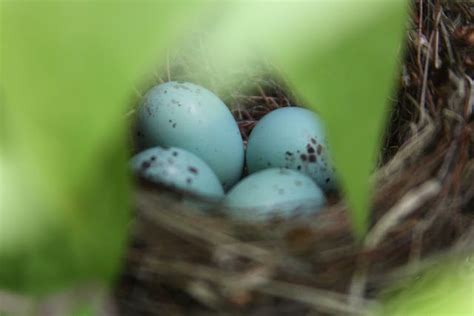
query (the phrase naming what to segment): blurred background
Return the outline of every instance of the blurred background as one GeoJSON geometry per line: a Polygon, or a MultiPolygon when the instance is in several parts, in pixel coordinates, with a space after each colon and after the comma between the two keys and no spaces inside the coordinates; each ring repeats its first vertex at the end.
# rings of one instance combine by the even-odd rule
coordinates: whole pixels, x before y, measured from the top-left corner
{"type": "Polygon", "coordinates": [[[340,0],[336,1],[258,2],[159,1],[155,2],[0,2],[0,42],[0,315],[288,315],[353,315],[357,314],[404,315],[474,315],[473,222],[474,175],[473,90],[474,9],[471,2],[340,0]],[[141,183],[133,185],[127,162],[133,150],[132,132],[135,108],[149,87],[169,80],[193,81],[215,92],[231,108],[245,140],[259,118],[273,109],[295,103],[315,110],[324,118],[342,190],[313,223],[243,225],[224,218],[202,216],[186,212],[179,193],[141,183]]]}

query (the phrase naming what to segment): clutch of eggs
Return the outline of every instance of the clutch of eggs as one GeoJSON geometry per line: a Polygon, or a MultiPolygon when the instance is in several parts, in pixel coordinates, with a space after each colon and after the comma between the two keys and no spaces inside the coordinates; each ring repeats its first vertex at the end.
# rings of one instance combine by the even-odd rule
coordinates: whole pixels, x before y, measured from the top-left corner
{"type": "Polygon", "coordinates": [[[137,112],[137,135],[139,146],[145,150],[132,158],[131,165],[135,173],[150,180],[217,201],[222,200],[225,212],[229,217],[257,221],[278,217],[283,219],[317,212],[326,202],[324,192],[335,188],[334,170],[331,163],[323,123],[316,114],[306,109],[295,107],[280,108],[265,115],[257,124],[250,135],[245,156],[243,143],[237,123],[226,105],[210,91],[200,86],[190,83],[168,82],[153,87],[145,96],[137,112]],[[249,175],[239,182],[243,172],[245,159],[249,175]],[[229,191],[226,196],[223,191],[229,191]]]}

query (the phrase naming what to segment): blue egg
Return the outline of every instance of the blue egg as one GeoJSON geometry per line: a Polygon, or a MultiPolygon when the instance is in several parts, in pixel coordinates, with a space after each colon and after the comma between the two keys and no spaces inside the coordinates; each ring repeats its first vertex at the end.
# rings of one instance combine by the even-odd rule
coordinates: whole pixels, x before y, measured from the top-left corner
{"type": "Polygon", "coordinates": [[[321,189],[316,185],[312,179],[305,175],[296,171],[280,168],[273,168],[260,171],[250,175],[242,180],[228,192],[224,200],[224,204],[228,215],[235,218],[254,221],[265,220],[275,217],[282,218],[290,218],[299,215],[308,215],[317,212],[325,203],[326,199],[321,189]]]}
{"type": "Polygon", "coordinates": [[[225,188],[229,188],[240,179],[242,173],[244,161],[244,150],[242,138],[236,121],[226,105],[212,92],[200,86],[190,83],[181,83],[173,81],[161,84],[154,87],[147,93],[141,105],[138,109],[137,122],[137,135],[142,149],[153,146],[178,147],[194,153],[208,164],[216,174],[225,188]]]}
{"type": "Polygon", "coordinates": [[[293,169],[308,175],[324,190],[331,190],[336,188],[336,182],[334,169],[330,159],[324,126],[320,118],[313,112],[303,108],[295,107],[285,107],[273,111],[264,116],[257,124],[250,134],[247,149],[246,158],[248,170],[252,173],[263,169],[275,167],[293,169]]]}
{"type": "Polygon", "coordinates": [[[137,174],[152,182],[166,185],[180,190],[189,192],[208,199],[217,200],[223,198],[224,192],[220,181],[210,167],[201,159],[192,153],[178,148],[173,148],[166,149],[159,147],[154,147],[143,151],[132,157],[131,162],[132,170],[137,174]]]}

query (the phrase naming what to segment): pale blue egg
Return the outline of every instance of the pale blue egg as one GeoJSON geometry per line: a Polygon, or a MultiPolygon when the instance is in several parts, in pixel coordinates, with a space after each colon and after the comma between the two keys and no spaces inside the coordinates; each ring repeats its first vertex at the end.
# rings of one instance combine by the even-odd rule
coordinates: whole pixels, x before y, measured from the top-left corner
{"type": "Polygon", "coordinates": [[[142,105],[138,108],[137,123],[137,135],[142,148],[154,146],[177,147],[190,151],[205,161],[214,171],[225,188],[229,188],[240,179],[242,173],[244,161],[244,150],[242,138],[237,124],[232,114],[225,104],[212,92],[200,86],[190,83],[168,82],[153,87],[145,96],[142,105]]]}
{"type": "Polygon", "coordinates": [[[225,209],[227,214],[232,217],[241,219],[254,221],[265,220],[276,217],[285,219],[314,213],[318,211],[325,203],[326,199],[322,191],[314,182],[311,178],[299,172],[282,168],[273,168],[260,171],[250,175],[242,180],[228,192],[224,200],[225,209]]]}
{"type": "Polygon", "coordinates": [[[309,175],[323,190],[330,190],[336,187],[335,173],[330,157],[323,123],[315,113],[306,109],[297,107],[285,107],[273,111],[264,116],[257,124],[250,134],[247,149],[246,158],[248,170],[252,173],[263,169],[275,167],[293,169],[309,175]]]}
{"type": "Polygon", "coordinates": [[[217,200],[223,198],[224,192],[220,181],[210,167],[201,159],[192,153],[181,149],[172,147],[167,149],[159,147],[154,147],[145,150],[132,157],[131,162],[132,170],[138,175],[152,182],[166,185],[180,190],[189,192],[208,199],[217,200]]]}

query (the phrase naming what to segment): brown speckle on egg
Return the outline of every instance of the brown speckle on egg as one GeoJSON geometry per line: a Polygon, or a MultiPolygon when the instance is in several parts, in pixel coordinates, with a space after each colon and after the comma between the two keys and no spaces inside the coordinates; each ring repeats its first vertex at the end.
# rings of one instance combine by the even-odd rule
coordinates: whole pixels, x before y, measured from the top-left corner
{"type": "Polygon", "coordinates": [[[198,169],[196,167],[190,166],[189,165],[188,169],[191,173],[196,174],[198,174],[198,169]]]}

